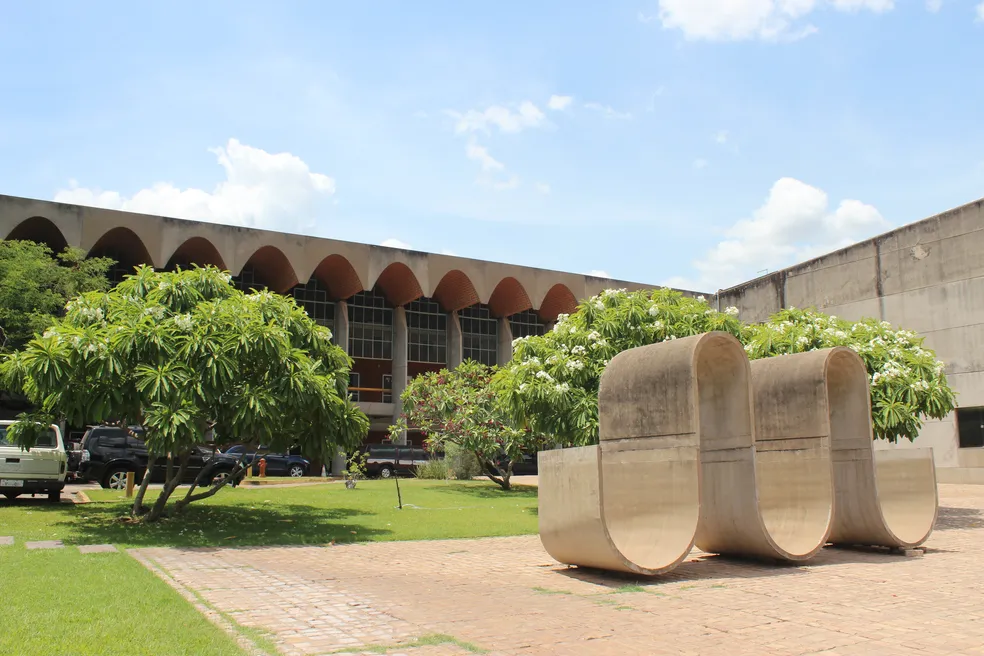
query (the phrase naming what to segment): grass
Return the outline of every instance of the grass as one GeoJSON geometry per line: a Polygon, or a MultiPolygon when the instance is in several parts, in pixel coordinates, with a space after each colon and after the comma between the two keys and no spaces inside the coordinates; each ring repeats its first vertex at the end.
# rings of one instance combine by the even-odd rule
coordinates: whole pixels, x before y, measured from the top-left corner
{"type": "Polygon", "coordinates": [[[205,656],[241,656],[245,654],[230,637],[202,616],[175,591],[133,559],[122,553],[82,554],[73,549],[28,551],[19,544],[0,548],[0,597],[3,601],[3,629],[0,633],[0,654],[70,654],[81,656],[121,653],[135,656],[165,654],[193,654],[205,656]]]}
{"type": "MultiPolygon", "coordinates": [[[[520,487],[505,493],[492,483],[479,481],[459,482],[401,480],[404,508],[399,510],[393,481],[362,481],[351,491],[340,484],[279,488],[245,487],[225,489],[210,499],[190,505],[181,516],[152,524],[135,524],[124,521],[130,507],[122,492],[107,490],[86,491],[94,503],[75,505],[25,501],[10,503],[0,502],[0,533],[21,540],[59,539],[68,544],[110,543],[127,546],[240,546],[322,544],[350,542],[488,537],[537,533],[536,488],[520,487]]],[[[147,498],[152,501],[157,491],[150,490],[147,498]]]]}
{"type": "MultiPolygon", "coordinates": [[[[409,641],[391,645],[371,645],[358,647],[356,651],[363,652],[385,654],[391,651],[417,648],[429,646],[452,645],[470,653],[479,654],[484,654],[488,651],[471,643],[465,642],[447,634],[429,634],[409,641]]],[[[349,654],[353,652],[353,648],[346,648],[335,652],[330,652],[339,654],[344,653],[349,654]]]]}

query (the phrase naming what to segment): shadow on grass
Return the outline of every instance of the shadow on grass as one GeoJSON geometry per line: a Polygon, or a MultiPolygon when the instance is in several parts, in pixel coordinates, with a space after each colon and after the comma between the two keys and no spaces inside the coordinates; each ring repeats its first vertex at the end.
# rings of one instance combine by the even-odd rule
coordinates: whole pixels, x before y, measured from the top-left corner
{"type": "Polygon", "coordinates": [[[451,483],[441,486],[437,486],[431,489],[442,492],[457,494],[484,499],[521,498],[537,498],[537,486],[515,485],[508,491],[502,489],[491,481],[486,484],[462,483],[451,483]]]}
{"type": "Polygon", "coordinates": [[[940,507],[938,513],[935,530],[945,530],[968,529],[984,528],[984,517],[980,510],[971,508],[940,507]]]}
{"type": "Polygon", "coordinates": [[[307,505],[291,504],[251,507],[239,505],[191,505],[177,517],[169,517],[152,524],[130,522],[127,515],[129,508],[126,504],[95,503],[76,506],[41,506],[31,509],[45,517],[42,521],[56,528],[64,542],[83,544],[109,543],[143,547],[158,546],[193,547],[216,546],[304,545],[364,541],[391,534],[389,530],[366,526],[358,519],[370,517],[373,513],[345,508],[320,508],[307,505]]]}

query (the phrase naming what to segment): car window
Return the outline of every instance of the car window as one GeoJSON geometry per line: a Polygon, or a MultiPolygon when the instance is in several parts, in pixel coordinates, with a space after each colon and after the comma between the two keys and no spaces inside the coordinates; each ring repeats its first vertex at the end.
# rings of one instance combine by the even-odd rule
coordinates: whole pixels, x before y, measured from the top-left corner
{"type": "Polygon", "coordinates": [[[127,447],[134,449],[146,449],[145,443],[141,440],[136,438],[127,436],[125,439],[127,447]]]}
{"type": "Polygon", "coordinates": [[[396,450],[395,447],[387,446],[369,446],[369,456],[373,458],[395,458],[396,454],[396,450]]]}
{"type": "MultiPolygon", "coordinates": [[[[53,448],[57,446],[57,438],[54,431],[49,429],[38,436],[35,446],[41,448],[53,448]]],[[[0,446],[15,446],[12,440],[8,441],[7,436],[7,426],[0,426],[0,446]]]]}
{"type": "Polygon", "coordinates": [[[99,437],[98,445],[103,448],[125,448],[127,442],[124,436],[103,435],[99,437]]]}
{"type": "Polygon", "coordinates": [[[245,448],[241,445],[237,445],[230,448],[225,453],[234,454],[241,454],[245,452],[245,448]]]}

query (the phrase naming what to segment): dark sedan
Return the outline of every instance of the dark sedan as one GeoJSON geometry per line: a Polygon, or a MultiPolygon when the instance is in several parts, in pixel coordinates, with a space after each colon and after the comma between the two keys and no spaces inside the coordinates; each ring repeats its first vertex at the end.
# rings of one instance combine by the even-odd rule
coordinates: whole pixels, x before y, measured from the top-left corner
{"type": "Polygon", "coordinates": [[[236,445],[227,449],[224,453],[238,458],[245,454],[247,463],[253,464],[251,473],[255,476],[259,474],[259,461],[262,457],[266,462],[266,476],[281,476],[300,477],[309,475],[311,467],[310,461],[301,456],[288,453],[272,453],[262,445],[256,449],[245,445],[236,445]]]}

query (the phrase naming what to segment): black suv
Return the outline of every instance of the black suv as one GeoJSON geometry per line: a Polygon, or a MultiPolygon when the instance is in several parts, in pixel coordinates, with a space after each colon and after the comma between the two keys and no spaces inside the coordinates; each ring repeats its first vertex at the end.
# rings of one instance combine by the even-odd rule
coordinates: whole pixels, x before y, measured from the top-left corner
{"type": "MultiPolygon", "coordinates": [[[[83,438],[78,477],[84,481],[96,481],[105,488],[125,489],[127,472],[134,471],[136,484],[141,482],[148,463],[148,453],[144,442],[123,429],[115,426],[100,426],[89,429],[83,438]]],[[[217,453],[208,448],[199,446],[194,449],[189,458],[182,483],[193,483],[204,469],[203,484],[209,484],[230,474],[238,461],[236,457],[217,453]]],[[[151,474],[151,483],[163,483],[166,478],[166,460],[159,458],[151,474]]],[[[143,435],[143,430],[137,426],[130,430],[137,435],[143,435]]]]}

